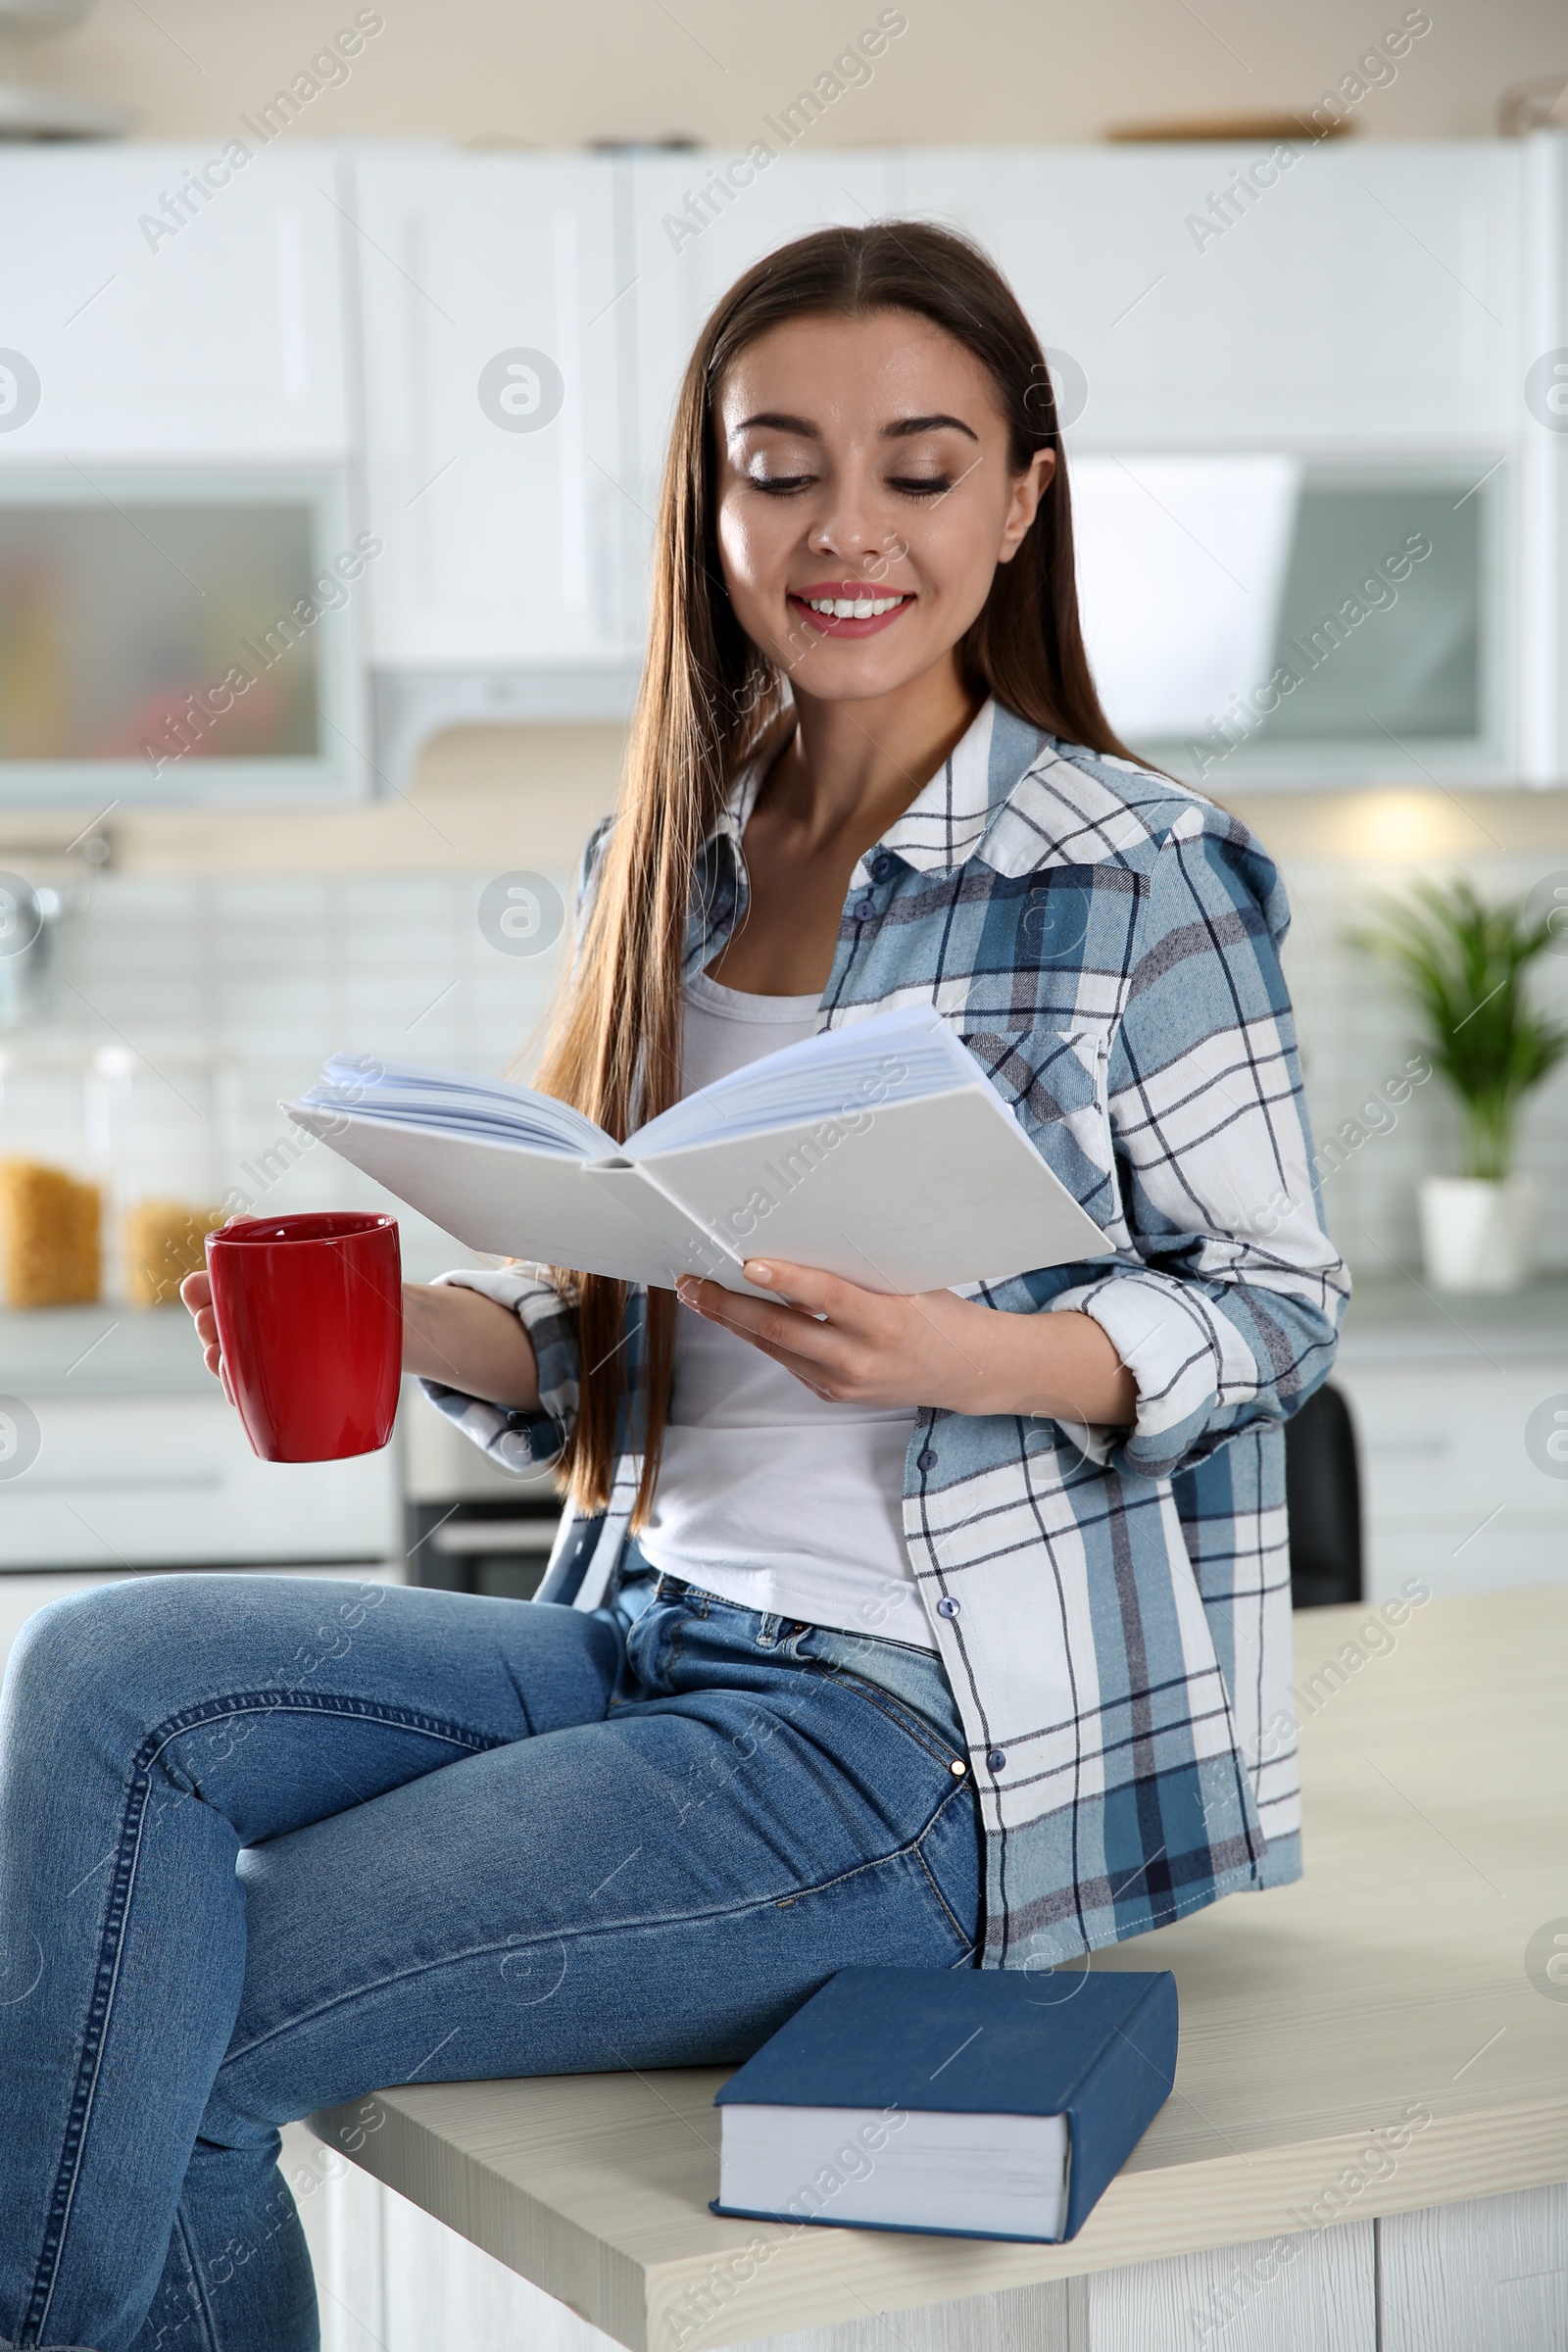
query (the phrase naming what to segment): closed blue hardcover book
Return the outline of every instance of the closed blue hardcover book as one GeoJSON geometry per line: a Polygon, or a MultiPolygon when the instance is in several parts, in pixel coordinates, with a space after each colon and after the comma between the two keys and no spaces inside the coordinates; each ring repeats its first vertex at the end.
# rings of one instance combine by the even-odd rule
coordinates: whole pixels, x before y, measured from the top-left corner
{"type": "MultiPolygon", "coordinates": [[[[1178,2041],[1177,1986],[1170,1972],[950,1971],[855,1967],[838,1972],[716,2093],[716,2105],[927,2118],[1063,2119],[1066,2168],[1060,2226],[1006,2229],[868,2218],[866,2211],[830,2210],[807,2197],[765,2209],[715,2198],[712,2210],[742,2217],[1052,2241],[1072,2238],[1168,2096],[1173,2084],[1178,2041]]],[[[1017,2137],[997,2130],[997,2178],[1017,2165],[1017,2137]]],[[[969,2128],[965,2161],[983,2182],[985,2144],[969,2128]]],[[[883,2135],[883,2165],[888,2175],[898,2171],[898,2144],[883,2135]]],[[[926,2180],[922,2210],[930,2215],[941,2202],[926,2180]]]]}

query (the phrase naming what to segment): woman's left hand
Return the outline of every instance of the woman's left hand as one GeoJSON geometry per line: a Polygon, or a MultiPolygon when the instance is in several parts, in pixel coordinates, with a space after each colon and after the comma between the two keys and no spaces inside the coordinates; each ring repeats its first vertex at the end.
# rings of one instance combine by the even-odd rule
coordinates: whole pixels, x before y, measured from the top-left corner
{"type": "Polygon", "coordinates": [[[824,1399],[879,1407],[937,1407],[971,1415],[1007,1413],[1111,1427],[1131,1424],[1136,1410],[1137,1385],[1101,1326],[1082,1312],[1004,1313],[943,1290],[909,1297],[884,1296],[815,1269],[778,1261],[750,1260],[743,1269],[750,1283],[778,1295],[772,1300],[730,1292],[713,1281],[687,1275],[676,1286],[681,1301],[760,1348],[824,1399]]]}
{"type": "Polygon", "coordinates": [[[682,1302],[753,1344],[825,1399],[887,1407],[942,1406],[971,1413],[995,1409],[981,1397],[987,1389],[984,1361],[997,1319],[992,1312],[944,1290],[910,1297],[885,1296],[817,1270],[776,1261],[752,1261],[744,1268],[748,1281],[780,1294],[774,1301],[732,1292],[710,1280],[686,1276],[676,1286],[682,1302]]]}

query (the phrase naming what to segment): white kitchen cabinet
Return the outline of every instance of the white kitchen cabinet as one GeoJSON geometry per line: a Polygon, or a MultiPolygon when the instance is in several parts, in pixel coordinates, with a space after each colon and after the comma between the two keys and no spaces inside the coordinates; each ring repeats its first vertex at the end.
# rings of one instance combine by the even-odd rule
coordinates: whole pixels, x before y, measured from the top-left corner
{"type": "Polygon", "coordinates": [[[361,294],[368,521],[386,545],[372,583],[372,660],[384,666],[625,665],[633,643],[626,592],[631,505],[622,482],[622,277],[614,226],[615,167],[580,156],[467,157],[435,148],[361,149],[356,170],[357,265],[361,294]]]}
{"type": "MultiPolygon", "coordinates": [[[[434,144],[259,142],[237,169],[224,141],[0,153],[0,484],[14,504],[29,486],[134,513],[137,497],[257,496],[289,480],[317,506],[322,564],[364,522],[381,543],[349,613],[323,626],[352,636],[322,740],[345,773],[279,776],[278,789],[339,791],[373,709],[372,761],[396,785],[429,733],[448,723],[616,715],[628,706],[640,660],[659,479],[678,382],[705,316],[751,262],[812,226],[910,214],[966,227],[997,257],[1058,365],[1074,453],[1139,474],[1149,530],[1199,540],[1148,468],[1213,458],[1298,465],[1306,494],[1383,497],[1419,483],[1451,533],[1471,536],[1479,648],[1474,722],[1444,732],[1388,716],[1361,739],[1249,736],[1210,782],[1561,781],[1568,776],[1568,692],[1560,651],[1568,603],[1568,433],[1536,378],[1568,344],[1568,136],[1437,144],[1302,138],[1289,170],[1261,145],[857,151],[802,141],[760,169],[745,149],[622,157],[466,154],[434,144]]],[[[150,780],[117,772],[100,797],[207,797],[197,756],[150,780]]],[[[1385,547],[1368,511],[1369,547],[1322,591],[1340,602],[1385,547]]],[[[1396,665],[1390,625],[1378,618],[1354,642],[1396,665]]],[[[1213,727],[1261,678],[1223,679],[1213,727]]],[[[1264,599],[1236,565],[1213,593],[1264,599]]],[[[1331,680],[1352,701],[1354,659],[1337,659],[1331,680]]],[[[1091,569],[1092,501],[1086,474],[1082,537],[1091,569]]],[[[1138,738],[1162,763],[1177,757],[1161,735],[1138,738]]],[[[1240,643],[1223,613],[1210,635],[1240,643]]]]}
{"type": "Polygon", "coordinates": [[[339,151],[321,144],[256,150],[240,165],[217,136],[202,146],[20,147],[0,155],[0,466],[68,460],[91,469],[95,461],[340,459],[350,446],[339,151]]]}
{"type": "Polygon", "coordinates": [[[230,1405],[214,1396],[35,1396],[31,1402],[42,1432],[38,1457],[24,1473],[0,1482],[0,1570],[154,1568],[189,1564],[384,1561],[402,1552],[395,1448],[336,1461],[289,1465],[257,1459],[230,1405]]]}
{"type": "Polygon", "coordinates": [[[1422,448],[1509,442],[1521,429],[1517,365],[1522,270],[1520,142],[1367,145],[1299,142],[1298,155],[1214,234],[1214,200],[1275,151],[1231,145],[1090,150],[911,150],[906,159],[906,211],[967,229],[1000,261],[1046,346],[1071,355],[1087,384],[1075,444],[1110,448],[1422,448]]]}
{"type": "Polygon", "coordinates": [[[1525,1436],[1532,1413],[1547,1398],[1568,1396],[1568,1348],[1560,1358],[1505,1356],[1491,1361],[1478,1349],[1468,1361],[1341,1362],[1334,1379],[1348,1398],[1358,1437],[1364,1529],[1366,1597],[1372,1601],[1393,1597],[1406,1578],[1417,1577],[1438,1596],[1568,1579],[1568,1479],[1548,1475],[1530,1456],[1525,1436]]]}

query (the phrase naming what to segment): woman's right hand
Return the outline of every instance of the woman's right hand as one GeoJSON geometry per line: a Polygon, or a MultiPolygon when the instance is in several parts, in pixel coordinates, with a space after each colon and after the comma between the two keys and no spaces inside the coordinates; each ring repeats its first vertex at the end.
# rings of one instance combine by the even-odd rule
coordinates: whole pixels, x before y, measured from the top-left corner
{"type": "Polygon", "coordinates": [[[204,1269],[188,1274],[180,1284],[179,1297],[193,1317],[196,1335],[204,1349],[206,1368],[220,1381],[225,1395],[232,1405],[234,1399],[220,1347],[209,1273],[204,1269]]]}
{"type": "MultiPolygon", "coordinates": [[[[537,1365],[528,1336],[514,1313],[478,1293],[457,1285],[404,1284],[404,1368],[514,1409],[537,1410],[539,1396],[537,1365]]],[[[218,1377],[231,1405],[235,1400],[219,1342],[209,1272],[200,1269],[182,1279],[179,1296],[192,1317],[208,1370],[218,1377]]]]}

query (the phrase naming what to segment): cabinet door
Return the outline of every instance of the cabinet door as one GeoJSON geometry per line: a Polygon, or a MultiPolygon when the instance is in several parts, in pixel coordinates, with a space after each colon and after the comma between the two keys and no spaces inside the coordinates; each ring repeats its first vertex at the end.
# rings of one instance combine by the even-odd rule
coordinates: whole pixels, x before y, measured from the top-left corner
{"type": "Polygon", "coordinates": [[[1277,150],[1230,145],[1084,150],[917,150],[908,156],[907,211],[966,228],[1002,263],[1045,345],[1068,354],[1082,375],[1078,444],[1145,447],[1284,443],[1303,449],[1512,438],[1519,431],[1517,348],[1520,262],[1519,143],[1361,146],[1353,136],[1331,144],[1299,140],[1288,166],[1277,150]]]}
{"type": "Polygon", "coordinates": [[[1438,1596],[1568,1579],[1568,1481],[1543,1452],[1538,1417],[1568,1396],[1568,1360],[1516,1360],[1494,1372],[1477,1356],[1475,1368],[1431,1369],[1418,1363],[1340,1366],[1335,1376],[1349,1397],[1359,1440],[1367,1555],[1367,1598],[1376,1602],[1394,1594],[1407,1576],[1418,1576],[1438,1596]]]}
{"type": "Polygon", "coordinates": [[[368,478],[371,524],[387,546],[373,585],[373,655],[383,664],[502,664],[612,662],[628,647],[623,592],[628,502],[619,487],[619,323],[612,167],[575,156],[467,158],[429,150],[362,153],[357,172],[358,264],[362,287],[368,478]]]}
{"type": "Polygon", "coordinates": [[[384,1561],[402,1549],[395,1448],[340,1460],[292,1464],[263,1462],[253,1454],[234,1411],[216,1396],[39,1397],[35,1406],[42,1441],[38,1457],[24,1474],[0,1482],[0,1568],[11,1569],[149,1567],[299,1561],[384,1561]]]}
{"type": "Polygon", "coordinates": [[[0,465],[49,459],[331,458],[347,448],[340,201],[334,149],[297,145],[273,154],[236,137],[225,146],[19,149],[0,159],[0,465]]]}
{"type": "Polygon", "coordinates": [[[631,172],[630,219],[631,281],[626,305],[636,322],[635,514],[644,575],[676,393],[699,331],[717,300],[750,266],[768,252],[818,226],[862,223],[894,209],[904,180],[902,157],[840,151],[806,156],[778,156],[738,188],[729,185],[745,165],[745,158],[697,154],[639,162],[631,172]]]}

